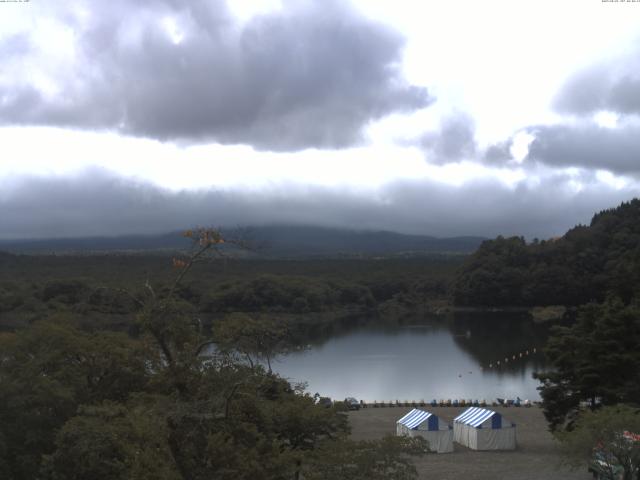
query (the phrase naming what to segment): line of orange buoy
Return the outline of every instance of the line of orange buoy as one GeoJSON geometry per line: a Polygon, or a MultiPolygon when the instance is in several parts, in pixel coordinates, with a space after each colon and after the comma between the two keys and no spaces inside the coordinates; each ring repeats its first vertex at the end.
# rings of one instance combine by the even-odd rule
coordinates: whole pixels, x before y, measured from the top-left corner
{"type": "MultiPolygon", "coordinates": [[[[530,351],[529,350],[525,350],[525,352],[520,352],[517,354],[515,354],[510,357],[505,357],[504,360],[497,360],[494,364],[494,362],[489,363],[488,368],[492,369],[495,365],[497,367],[501,365],[501,361],[505,364],[509,363],[510,360],[514,361],[517,359],[530,355],[530,351]]],[[[533,347],[531,351],[531,355],[537,353],[537,348],[533,347]]],[[[483,369],[481,366],[481,370],[483,369]]]]}

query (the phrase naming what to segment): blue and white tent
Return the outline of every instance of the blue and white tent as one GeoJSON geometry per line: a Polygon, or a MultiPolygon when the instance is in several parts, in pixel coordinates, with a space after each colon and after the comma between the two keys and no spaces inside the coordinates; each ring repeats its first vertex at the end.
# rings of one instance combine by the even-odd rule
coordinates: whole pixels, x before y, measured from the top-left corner
{"type": "Polygon", "coordinates": [[[511,422],[503,418],[500,413],[487,409],[476,407],[472,407],[467,409],[460,415],[454,418],[454,441],[475,450],[511,450],[516,448],[516,426],[511,422]]]}
{"type": "Polygon", "coordinates": [[[448,453],[453,452],[453,431],[451,426],[445,422],[441,420],[435,415],[429,412],[417,409],[413,409],[408,413],[397,421],[396,430],[397,435],[401,435],[413,437],[420,436],[429,442],[429,450],[440,453],[448,453]]]}

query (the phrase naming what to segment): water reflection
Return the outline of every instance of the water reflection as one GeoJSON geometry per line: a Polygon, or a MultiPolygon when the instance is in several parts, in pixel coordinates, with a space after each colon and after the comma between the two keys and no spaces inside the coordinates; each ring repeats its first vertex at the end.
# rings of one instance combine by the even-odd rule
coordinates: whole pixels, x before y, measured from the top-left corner
{"type": "Polygon", "coordinates": [[[493,400],[497,397],[538,399],[537,382],[531,374],[544,368],[544,360],[539,350],[546,339],[548,328],[511,315],[457,315],[444,319],[431,318],[397,323],[353,325],[332,331],[332,335],[317,339],[308,350],[291,354],[276,363],[275,370],[293,381],[307,381],[309,391],[340,399],[350,395],[369,401],[412,400],[450,398],[481,399],[493,400]],[[523,355],[528,348],[530,354],[523,355]],[[538,353],[531,353],[534,347],[538,353]]]}

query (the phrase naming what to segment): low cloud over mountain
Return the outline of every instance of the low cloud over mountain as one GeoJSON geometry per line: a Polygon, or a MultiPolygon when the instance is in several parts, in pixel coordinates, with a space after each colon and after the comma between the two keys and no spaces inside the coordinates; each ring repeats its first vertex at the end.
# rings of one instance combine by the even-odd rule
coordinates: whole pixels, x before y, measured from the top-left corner
{"type": "Polygon", "coordinates": [[[251,192],[231,189],[172,192],[149,184],[119,177],[101,170],[90,170],[76,176],[51,178],[25,177],[6,180],[0,186],[0,234],[2,238],[91,236],[164,232],[196,225],[228,226],[281,224],[308,225],[394,231],[440,236],[479,235],[490,237],[500,234],[543,238],[559,234],[578,222],[588,222],[594,211],[612,206],[633,196],[632,190],[608,188],[594,178],[579,178],[584,185],[579,192],[574,189],[575,178],[559,175],[547,176],[539,184],[529,185],[524,181],[512,188],[495,181],[478,181],[459,186],[450,186],[427,180],[392,182],[378,189],[352,191],[336,187],[276,186],[251,192]]]}

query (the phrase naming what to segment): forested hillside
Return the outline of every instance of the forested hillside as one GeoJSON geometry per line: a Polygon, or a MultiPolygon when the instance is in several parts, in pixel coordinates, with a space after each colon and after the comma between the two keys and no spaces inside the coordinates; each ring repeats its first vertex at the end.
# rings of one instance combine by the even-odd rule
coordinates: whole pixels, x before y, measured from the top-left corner
{"type": "Polygon", "coordinates": [[[465,262],[452,286],[452,295],[456,305],[515,306],[553,305],[558,304],[574,306],[594,301],[600,302],[609,295],[617,296],[626,303],[640,291],[640,200],[634,199],[615,208],[602,211],[594,216],[589,226],[576,226],[560,238],[527,243],[523,237],[499,238],[483,242],[478,251],[465,262]]]}
{"type": "MultiPolygon", "coordinates": [[[[207,324],[214,317],[233,312],[291,315],[303,322],[330,321],[354,315],[399,314],[416,311],[426,302],[445,302],[449,284],[462,260],[460,256],[433,256],[416,258],[366,259],[251,260],[234,258],[208,259],[198,264],[190,271],[190,275],[175,293],[190,310],[197,312],[207,324]]],[[[155,290],[161,290],[174,274],[171,258],[159,255],[29,256],[0,253],[0,330],[23,327],[39,319],[56,314],[66,314],[93,328],[125,329],[132,324],[137,308],[130,298],[118,291],[124,288],[139,294],[147,281],[155,290]]]]}

